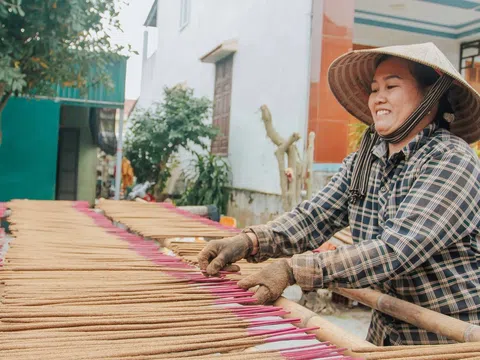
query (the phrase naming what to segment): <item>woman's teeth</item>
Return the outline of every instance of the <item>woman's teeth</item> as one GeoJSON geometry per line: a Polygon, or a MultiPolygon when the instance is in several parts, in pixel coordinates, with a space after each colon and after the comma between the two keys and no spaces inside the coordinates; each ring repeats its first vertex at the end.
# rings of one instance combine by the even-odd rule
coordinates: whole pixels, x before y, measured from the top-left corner
{"type": "Polygon", "coordinates": [[[390,114],[390,111],[388,110],[380,110],[376,112],[376,115],[379,116],[386,115],[390,114]]]}

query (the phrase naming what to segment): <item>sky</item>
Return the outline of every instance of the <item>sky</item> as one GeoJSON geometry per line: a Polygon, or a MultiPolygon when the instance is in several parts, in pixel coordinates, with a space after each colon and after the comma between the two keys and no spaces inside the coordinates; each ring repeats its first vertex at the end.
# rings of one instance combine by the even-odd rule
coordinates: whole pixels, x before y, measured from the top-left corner
{"type": "Polygon", "coordinates": [[[123,29],[123,33],[117,32],[111,33],[112,43],[123,45],[131,45],[133,49],[137,51],[140,55],[132,55],[127,62],[126,92],[125,99],[137,99],[140,94],[140,86],[142,66],[143,36],[145,28],[143,25],[146,19],[154,0],[128,0],[129,5],[123,5],[120,11],[119,18],[123,29]]]}

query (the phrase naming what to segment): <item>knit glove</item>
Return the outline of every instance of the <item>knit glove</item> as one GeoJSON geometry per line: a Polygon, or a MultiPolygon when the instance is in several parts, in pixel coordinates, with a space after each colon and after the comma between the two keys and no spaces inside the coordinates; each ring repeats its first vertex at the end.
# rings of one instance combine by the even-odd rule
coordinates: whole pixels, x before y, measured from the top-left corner
{"type": "Polygon", "coordinates": [[[236,284],[241,288],[248,289],[257,286],[259,286],[254,295],[257,304],[264,304],[268,302],[273,302],[281,296],[285,288],[295,283],[295,280],[292,267],[291,267],[286,259],[281,259],[264,267],[258,272],[243,279],[236,284]]]}
{"type": "Polygon", "coordinates": [[[198,262],[201,269],[206,271],[207,275],[217,275],[220,270],[234,271],[238,271],[241,269],[236,265],[229,265],[250,255],[253,249],[253,240],[245,233],[241,233],[233,237],[210,241],[198,255],[198,262]]]}

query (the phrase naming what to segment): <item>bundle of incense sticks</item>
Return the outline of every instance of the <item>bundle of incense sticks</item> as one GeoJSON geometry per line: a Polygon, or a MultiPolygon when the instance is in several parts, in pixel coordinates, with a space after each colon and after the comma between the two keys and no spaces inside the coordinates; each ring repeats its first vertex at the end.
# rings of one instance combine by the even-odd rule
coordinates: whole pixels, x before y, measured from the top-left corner
{"type": "MultiPolygon", "coordinates": [[[[198,241],[194,243],[186,242],[179,240],[166,240],[164,245],[175,253],[179,257],[188,263],[197,266],[198,262],[197,258],[198,254],[207,243],[204,241],[198,241]]],[[[270,259],[260,263],[250,263],[245,260],[241,260],[235,263],[240,266],[240,273],[229,273],[224,275],[229,279],[237,281],[245,277],[260,271],[262,267],[274,261],[274,259],[270,259]]]]}
{"type": "MultiPolygon", "coordinates": [[[[205,245],[205,241],[200,238],[221,238],[236,235],[240,230],[235,228],[224,226],[218,223],[180,209],[168,203],[148,203],[121,201],[101,200],[97,207],[105,212],[109,218],[124,225],[132,231],[150,239],[162,240],[161,244],[172,250],[185,261],[193,265],[197,265],[197,255],[205,245]],[[195,242],[172,241],[171,238],[196,238],[195,242]]],[[[231,280],[239,280],[244,276],[254,273],[270,262],[270,260],[261,264],[255,264],[242,260],[237,263],[241,266],[241,273],[224,274],[231,280]]]]}
{"type": "MultiPolygon", "coordinates": [[[[124,225],[133,232],[152,239],[160,240],[161,244],[169,248],[178,254],[187,262],[197,266],[197,253],[206,245],[202,238],[210,239],[228,237],[237,234],[241,229],[229,227],[180,209],[168,203],[150,203],[106,200],[102,199],[97,206],[111,219],[124,225]],[[195,243],[190,242],[184,245],[182,241],[171,240],[177,238],[192,238],[196,238],[195,243]]],[[[241,266],[242,273],[228,275],[231,280],[239,280],[241,275],[246,276],[258,271],[270,261],[259,264],[253,264],[242,260],[237,263],[241,266]]],[[[334,235],[337,242],[351,244],[352,240],[348,229],[345,229],[334,235]]]]}
{"type": "MultiPolygon", "coordinates": [[[[458,344],[421,346],[417,345],[413,346],[368,347],[362,348],[354,348],[351,350],[366,359],[392,360],[397,359],[432,360],[445,360],[468,359],[480,360],[480,344],[476,343],[462,343],[458,344]]],[[[197,254],[202,250],[206,243],[205,241],[197,241],[193,243],[179,240],[165,240],[164,244],[187,263],[197,265],[197,254]]],[[[226,274],[226,277],[233,280],[238,280],[255,272],[259,271],[266,262],[259,264],[252,264],[243,260],[236,263],[240,265],[241,273],[235,274],[226,274]]],[[[340,240],[344,243],[349,244],[353,243],[349,229],[344,229],[333,236],[338,240],[340,240]]],[[[125,204],[119,204],[124,209],[125,211],[125,204]]],[[[190,214],[189,218],[196,217],[190,214]]],[[[143,229],[138,228],[139,232],[143,229]]]]}
{"type": "Polygon", "coordinates": [[[234,281],[224,278],[205,278],[197,269],[177,258],[160,253],[156,244],[116,227],[105,217],[89,209],[86,203],[26,201],[14,201],[8,205],[12,210],[10,221],[14,239],[0,271],[0,281],[4,286],[0,307],[0,353],[2,359],[217,359],[247,360],[261,357],[265,359],[347,359],[335,345],[319,342],[304,332],[312,329],[299,329],[294,326],[295,319],[283,319],[284,311],[279,307],[247,305],[253,301],[250,293],[237,287],[234,281]]]}
{"type": "Polygon", "coordinates": [[[231,236],[239,232],[239,230],[235,228],[224,226],[216,222],[201,217],[179,209],[167,203],[144,203],[124,201],[103,200],[103,198],[96,207],[104,211],[107,216],[125,225],[131,230],[145,237],[158,240],[177,237],[194,237],[221,238],[231,236]]]}
{"type": "MultiPolygon", "coordinates": [[[[368,347],[360,348],[353,348],[352,351],[366,359],[377,360],[390,360],[403,359],[426,360],[450,360],[463,359],[480,360],[480,343],[462,343],[458,344],[438,345],[421,346],[419,345],[411,346],[368,347]]],[[[205,246],[206,242],[200,243],[190,243],[179,241],[170,241],[165,243],[174,253],[183,258],[186,262],[196,264],[198,252],[205,246]]],[[[227,277],[233,279],[238,280],[259,270],[263,264],[251,264],[245,261],[238,262],[242,272],[238,274],[228,274],[227,277]]]]}

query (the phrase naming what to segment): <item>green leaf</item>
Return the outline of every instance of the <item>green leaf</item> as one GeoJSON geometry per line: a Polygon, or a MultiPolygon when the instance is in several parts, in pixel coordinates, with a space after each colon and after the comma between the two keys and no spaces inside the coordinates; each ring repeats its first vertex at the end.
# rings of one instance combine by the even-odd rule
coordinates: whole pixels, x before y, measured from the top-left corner
{"type": "Polygon", "coordinates": [[[187,189],[178,203],[180,205],[216,205],[220,213],[225,213],[229,196],[230,178],[230,170],[229,165],[225,162],[223,158],[210,154],[204,155],[196,153],[196,158],[192,165],[190,176],[187,177],[189,181],[187,189]]]}
{"type": "Polygon", "coordinates": [[[5,71],[2,76],[8,91],[20,91],[26,95],[53,95],[56,84],[71,83],[73,87],[79,89],[84,93],[91,87],[101,83],[108,87],[112,85],[109,75],[109,66],[119,59],[120,53],[127,55],[132,52],[110,44],[109,29],[118,26],[118,0],[24,0],[0,0],[0,60],[5,71]],[[91,68],[95,68],[95,74],[89,74],[91,68]]]}

